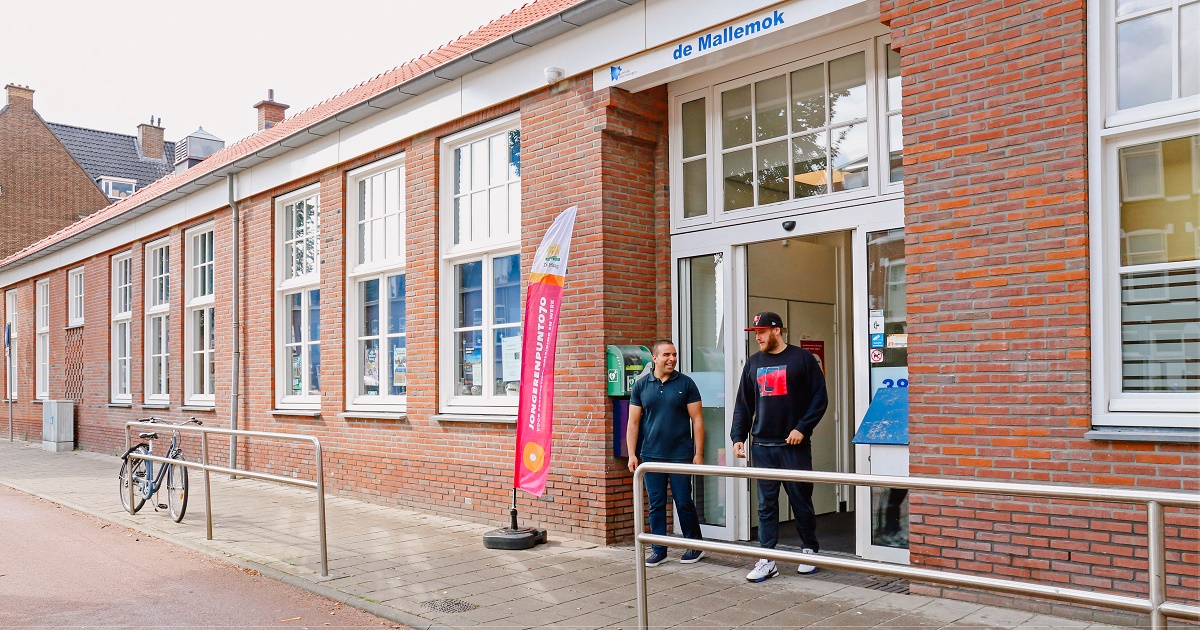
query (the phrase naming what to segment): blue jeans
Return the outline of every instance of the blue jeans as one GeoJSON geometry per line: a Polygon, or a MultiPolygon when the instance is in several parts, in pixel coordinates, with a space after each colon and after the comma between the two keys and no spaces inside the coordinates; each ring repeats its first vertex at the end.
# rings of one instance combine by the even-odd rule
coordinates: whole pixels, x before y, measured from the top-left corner
{"type": "MultiPolygon", "coordinates": [[[[779,497],[780,483],[784,485],[794,514],[797,531],[803,547],[818,552],[819,548],[816,532],[815,510],[812,501],[813,484],[809,483],[759,479],[758,532],[760,547],[774,549],[778,543],[779,497]]],[[[751,444],[751,466],[763,468],[812,471],[811,446],[806,443],[798,446],[763,446],[751,444]]]]}
{"type": "MultiPolygon", "coordinates": [[[[644,477],[645,488],[649,501],[649,522],[651,534],[666,535],[667,488],[669,484],[677,510],[680,526],[684,536],[693,539],[702,538],[697,512],[692,495],[692,480],[689,474],[646,473],[644,477]]],[[[652,551],[666,553],[666,546],[654,545],[652,551]]],[[[661,460],[646,459],[647,462],[661,460]]]]}

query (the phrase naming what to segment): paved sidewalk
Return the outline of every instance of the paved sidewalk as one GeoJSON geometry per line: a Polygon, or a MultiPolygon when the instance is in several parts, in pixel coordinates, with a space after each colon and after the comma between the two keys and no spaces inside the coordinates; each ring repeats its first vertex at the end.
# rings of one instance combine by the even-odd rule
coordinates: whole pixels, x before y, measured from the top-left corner
{"type": "MultiPolygon", "coordinates": [[[[480,537],[492,527],[337,497],[327,497],[329,577],[320,578],[314,491],[213,474],[214,540],[206,541],[202,473],[190,471],[191,490],[186,518],[178,524],[149,504],[133,517],[119,507],[117,474],[120,462],[116,457],[88,452],[50,453],[31,443],[0,441],[0,484],[5,485],[215,556],[415,628],[636,628],[633,558],[631,548],[604,547],[554,536],[549,543],[524,552],[485,550],[480,537]]],[[[831,571],[821,578],[795,575],[793,565],[780,565],[780,576],[760,585],[745,582],[750,559],[718,556],[687,566],[674,561],[680,550],[672,550],[672,562],[647,571],[653,627],[710,628],[758,627],[907,628],[1113,628],[1106,626],[1012,610],[883,591],[838,583],[831,571]]]]}

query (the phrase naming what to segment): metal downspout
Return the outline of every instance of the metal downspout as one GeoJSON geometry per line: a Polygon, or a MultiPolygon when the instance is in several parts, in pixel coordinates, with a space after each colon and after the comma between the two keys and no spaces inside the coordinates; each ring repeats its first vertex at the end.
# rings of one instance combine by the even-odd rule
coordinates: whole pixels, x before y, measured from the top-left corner
{"type": "MultiPolygon", "coordinates": [[[[237,431],[240,400],[239,387],[240,347],[240,209],[235,197],[235,174],[231,173],[226,176],[228,183],[228,203],[232,211],[232,346],[230,429],[237,431]]],[[[236,459],[237,437],[231,434],[229,448],[229,468],[236,468],[236,459]]]]}

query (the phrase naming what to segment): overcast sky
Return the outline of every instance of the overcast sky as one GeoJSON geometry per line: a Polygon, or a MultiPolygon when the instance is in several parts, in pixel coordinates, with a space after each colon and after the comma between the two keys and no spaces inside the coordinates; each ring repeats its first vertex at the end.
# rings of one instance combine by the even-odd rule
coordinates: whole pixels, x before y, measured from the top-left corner
{"type": "Polygon", "coordinates": [[[16,83],[34,88],[34,107],[46,121],[135,135],[137,124],[161,117],[167,140],[177,140],[201,126],[230,144],[256,131],[255,103],[266,98],[268,88],[275,89],[275,100],[289,105],[289,116],[437,47],[525,4],[528,0],[347,0],[340,2],[241,0],[208,0],[204,2],[152,2],[144,0],[42,0],[38,2],[5,2],[0,40],[0,84],[16,83]]]}

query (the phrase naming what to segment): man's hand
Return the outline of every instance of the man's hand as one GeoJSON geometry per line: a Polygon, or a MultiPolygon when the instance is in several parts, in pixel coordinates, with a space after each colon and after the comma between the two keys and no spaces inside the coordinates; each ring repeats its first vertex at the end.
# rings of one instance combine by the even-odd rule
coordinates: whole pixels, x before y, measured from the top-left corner
{"type": "Polygon", "coordinates": [[[631,454],[628,458],[628,468],[631,473],[635,471],[639,463],[639,461],[636,455],[631,454]]]}
{"type": "Polygon", "coordinates": [[[798,445],[802,443],[805,438],[804,434],[796,430],[792,430],[786,440],[786,443],[790,445],[798,445]]]}
{"type": "Polygon", "coordinates": [[[744,442],[737,442],[733,445],[735,457],[744,459],[746,457],[745,446],[744,442]]]}
{"type": "Polygon", "coordinates": [[[703,465],[704,461],[703,454],[698,451],[693,458],[692,463],[696,465],[703,465]]]}

